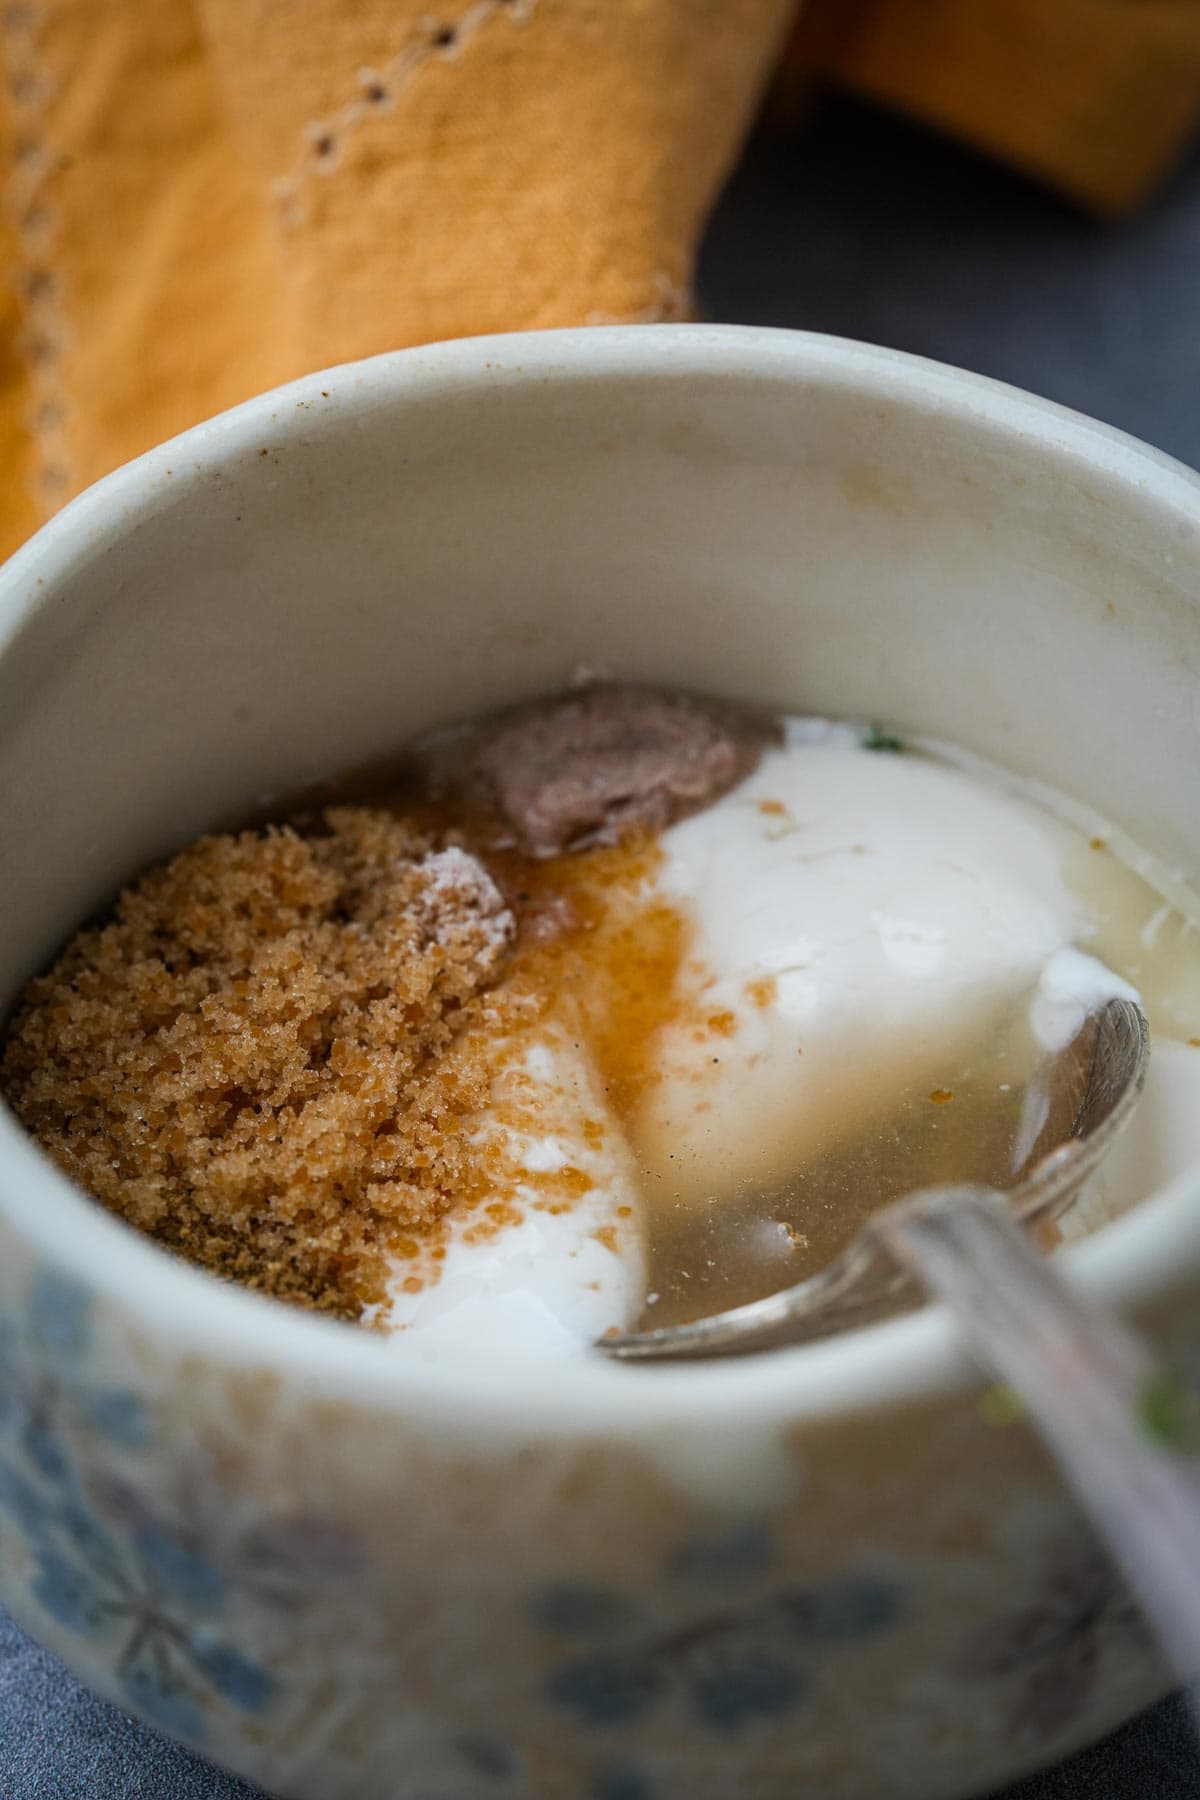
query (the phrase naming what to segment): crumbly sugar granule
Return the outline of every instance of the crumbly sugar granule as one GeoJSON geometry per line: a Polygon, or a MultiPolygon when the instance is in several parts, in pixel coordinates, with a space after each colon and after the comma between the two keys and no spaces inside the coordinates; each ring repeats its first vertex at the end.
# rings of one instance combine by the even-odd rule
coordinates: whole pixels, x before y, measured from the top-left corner
{"type": "Polygon", "coordinates": [[[440,847],[383,809],[330,808],[312,836],[285,827],[204,838],[123,891],[110,923],[78,933],[51,970],[31,983],[20,1001],[0,1064],[0,1089],[19,1119],[70,1178],[126,1221],[219,1275],[293,1302],[352,1319],[385,1301],[391,1250],[403,1236],[428,1231],[472,1185],[470,1133],[487,1099],[487,991],[501,973],[514,923],[486,869],[462,849],[440,847]]]}

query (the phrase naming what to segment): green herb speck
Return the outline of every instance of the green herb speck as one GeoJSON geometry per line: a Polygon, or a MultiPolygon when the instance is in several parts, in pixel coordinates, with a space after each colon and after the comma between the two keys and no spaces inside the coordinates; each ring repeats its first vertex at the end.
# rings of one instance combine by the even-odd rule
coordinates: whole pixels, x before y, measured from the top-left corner
{"type": "Polygon", "coordinates": [[[1144,1435],[1161,1448],[1172,1451],[1193,1451],[1200,1447],[1200,1403],[1195,1393],[1176,1370],[1158,1369],[1147,1378],[1136,1401],[1137,1421],[1144,1435]]]}
{"type": "Polygon", "coordinates": [[[1021,1421],[1025,1413],[1024,1404],[1015,1390],[1006,1385],[998,1384],[986,1389],[980,1399],[980,1411],[986,1423],[999,1426],[1009,1426],[1021,1421]]]}
{"type": "Polygon", "coordinates": [[[867,730],[862,739],[862,748],[875,752],[899,754],[903,752],[905,747],[901,739],[885,732],[877,725],[872,724],[867,730]]]}

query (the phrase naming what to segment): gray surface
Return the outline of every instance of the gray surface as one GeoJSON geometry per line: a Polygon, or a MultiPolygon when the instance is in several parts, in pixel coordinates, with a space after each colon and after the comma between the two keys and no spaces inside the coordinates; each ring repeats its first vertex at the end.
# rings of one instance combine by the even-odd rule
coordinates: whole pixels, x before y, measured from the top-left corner
{"type": "MultiPolygon", "coordinates": [[[[1116,229],[1097,225],[1012,177],[918,131],[841,104],[826,108],[799,142],[756,143],[738,172],[714,221],[703,263],[701,289],[706,314],[713,318],[811,328],[893,345],[1005,378],[1121,426],[1200,466],[1200,158],[1146,214],[1116,229]]],[[[253,1792],[94,1700],[0,1611],[0,1800],[253,1800],[253,1792]]],[[[1200,1800],[1200,1759],[1181,1705],[1169,1702],[1063,1768],[1012,1789],[1004,1800],[1200,1800]]]]}
{"type": "Polygon", "coordinates": [[[709,318],[820,330],[905,349],[1003,379],[1113,423],[1197,467],[1200,461],[1200,154],[1149,208],[1116,226],[1096,222],[1008,172],[885,116],[845,105],[828,107],[801,139],[752,145],[712,224],[701,272],[701,301],[709,318]]]}

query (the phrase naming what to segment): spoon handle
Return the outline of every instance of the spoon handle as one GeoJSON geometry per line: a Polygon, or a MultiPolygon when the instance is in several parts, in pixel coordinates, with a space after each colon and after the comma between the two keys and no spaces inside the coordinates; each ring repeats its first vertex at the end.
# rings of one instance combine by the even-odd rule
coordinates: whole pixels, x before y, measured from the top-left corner
{"type": "Polygon", "coordinates": [[[949,1307],[963,1338],[985,1366],[1012,1388],[1128,1580],[1180,1681],[1192,1689],[1200,1672],[1200,1463],[1173,1444],[1175,1419],[1189,1401],[1133,1333],[1066,1282],[1013,1218],[1003,1197],[984,1188],[933,1190],[886,1210],[873,1224],[893,1256],[949,1307]]]}

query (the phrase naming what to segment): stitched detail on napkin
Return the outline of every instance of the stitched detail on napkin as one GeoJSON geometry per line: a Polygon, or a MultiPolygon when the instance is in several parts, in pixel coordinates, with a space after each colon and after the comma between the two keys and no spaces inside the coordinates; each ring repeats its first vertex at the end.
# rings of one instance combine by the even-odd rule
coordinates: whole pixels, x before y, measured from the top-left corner
{"type": "Polygon", "coordinates": [[[477,0],[457,19],[425,20],[398,52],[378,68],[366,67],[357,70],[355,91],[336,111],[322,119],[308,121],[304,127],[302,147],[292,170],[271,183],[282,226],[295,230],[305,219],[304,193],[310,179],[331,176],[339,169],[344,139],[374,121],[393,113],[414,79],[434,61],[461,58],[479,32],[501,16],[515,23],[524,23],[536,9],[537,0],[477,0]]]}

